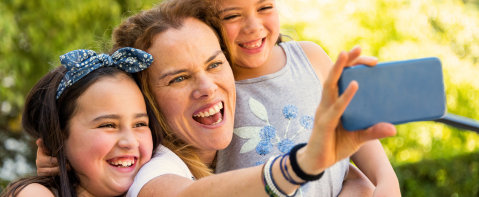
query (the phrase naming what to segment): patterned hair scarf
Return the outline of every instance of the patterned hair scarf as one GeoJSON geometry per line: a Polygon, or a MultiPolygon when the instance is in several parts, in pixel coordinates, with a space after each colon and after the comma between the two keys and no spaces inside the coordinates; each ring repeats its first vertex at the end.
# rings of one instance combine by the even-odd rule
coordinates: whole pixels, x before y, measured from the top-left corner
{"type": "Polygon", "coordinates": [[[58,99],[65,89],[69,87],[83,77],[95,70],[102,67],[115,67],[123,70],[129,73],[135,73],[143,70],[149,67],[153,61],[153,58],[151,54],[135,48],[126,47],[118,50],[110,56],[107,54],[103,54],[97,55],[93,50],[75,50],[67,53],[61,56],[60,57],[61,64],[68,70],[58,87],[57,92],[56,99],[58,99]]]}

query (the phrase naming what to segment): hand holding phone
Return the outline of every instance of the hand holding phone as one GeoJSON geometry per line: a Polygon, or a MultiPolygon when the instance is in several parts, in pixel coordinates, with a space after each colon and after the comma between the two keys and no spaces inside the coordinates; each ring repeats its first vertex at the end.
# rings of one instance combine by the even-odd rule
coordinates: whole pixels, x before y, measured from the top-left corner
{"type": "Polygon", "coordinates": [[[339,90],[339,94],[343,93],[349,83],[353,80],[358,82],[359,88],[355,95],[343,114],[341,120],[344,128],[349,131],[354,131],[364,129],[380,122],[388,122],[394,124],[398,124],[415,121],[421,121],[438,119],[444,116],[446,112],[446,104],[441,62],[437,57],[380,63],[374,67],[370,67],[363,65],[345,68],[338,83],[339,90]]]}

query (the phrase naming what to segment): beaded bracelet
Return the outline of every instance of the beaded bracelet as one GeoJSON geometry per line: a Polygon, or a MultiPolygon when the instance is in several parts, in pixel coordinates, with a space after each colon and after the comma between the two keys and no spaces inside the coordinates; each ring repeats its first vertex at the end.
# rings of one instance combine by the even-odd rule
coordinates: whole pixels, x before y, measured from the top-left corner
{"type": "Polygon", "coordinates": [[[280,156],[278,156],[274,158],[272,157],[268,160],[264,167],[264,171],[265,187],[266,193],[271,197],[292,197],[296,195],[297,191],[297,189],[294,194],[290,196],[279,190],[275,182],[274,181],[271,170],[274,163],[280,156]]]}
{"type": "Polygon", "coordinates": [[[298,150],[306,145],[306,143],[302,143],[304,144],[299,144],[293,147],[290,152],[290,160],[291,166],[293,170],[300,179],[307,181],[313,181],[318,180],[323,176],[324,172],[324,171],[321,173],[317,175],[311,175],[307,174],[300,168],[296,158],[297,154],[296,156],[298,150]]]}

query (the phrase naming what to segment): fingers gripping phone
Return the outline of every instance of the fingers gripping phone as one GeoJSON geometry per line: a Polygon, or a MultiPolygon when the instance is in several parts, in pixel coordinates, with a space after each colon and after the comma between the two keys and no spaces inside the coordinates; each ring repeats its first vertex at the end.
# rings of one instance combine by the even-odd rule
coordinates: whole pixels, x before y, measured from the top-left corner
{"type": "Polygon", "coordinates": [[[443,117],[446,112],[446,104],[444,86],[441,62],[437,57],[389,62],[384,62],[372,67],[361,65],[345,68],[338,83],[340,96],[352,80],[357,81],[359,86],[358,90],[343,114],[341,120],[344,128],[349,131],[353,131],[365,129],[379,122],[388,122],[394,124],[398,124],[416,121],[434,120],[443,117]]]}

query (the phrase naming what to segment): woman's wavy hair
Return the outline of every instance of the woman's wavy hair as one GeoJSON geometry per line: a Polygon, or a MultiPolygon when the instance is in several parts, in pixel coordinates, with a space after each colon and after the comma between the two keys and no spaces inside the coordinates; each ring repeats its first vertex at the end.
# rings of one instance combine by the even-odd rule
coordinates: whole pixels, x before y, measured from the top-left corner
{"type": "MultiPolygon", "coordinates": [[[[43,76],[40,80],[31,90],[28,95],[26,100],[22,117],[22,126],[25,132],[34,139],[42,139],[44,144],[43,148],[47,155],[58,158],[59,174],[55,176],[35,176],[23,178],[16,181],[12,181],[3,192],[1,196],[12,197],[16,196],[20,191],[28,185],[34,183],[40,184],[50,189],[55,196],[70,197],[76,197],[76,187],[80,184],[79,179],[74,169],[67,168],[68,161],[64,149],[64,142],[69,136],[69,121],[75,115],[77,108],[77,100],[89,87],[101,78],[106,77],[115,77],[119,75],[127,75],[131,77],[128,73],[113,67],[108,67],[100,68],[90,73],[65,90],[60,97],[56,100],[57,88],[67,71],[65,67],[61,66],[43,76]]],[[[152,133],[153,145],[154,148],[158,147],[162,140],[162,133],[160,124],[155,116],[152,108],[145,95],[144,96],[145,102],[149,119],[149,127],[152,133]]]]}
{"type": "MultiPolygon", "coordinates": [[[[230,64],[234,66],[234,60],[231,54],[231,48],[228,41],[226,32],[222,26],[221,21],[218,17],[218,10],[213,0],[173,0],[164,2],[157,6],[148,10],[143,11],[124,20],[113,32],[113,50],[124,47],[134,47],[145,51],[152,46],[154,36],[170,29],[180,29],[187,18],[194,18],[201,21],[211,28],[216,35],[221,48],[230,64]]],[[[197,149],[187,144],[175,136],[173,131],[166,123],[164,115],[159,111],[151,90],[147,84],[149,68],[137,74],[140,81],[142,90],[151,103],[154,104],[155,112],[162,126],[164,133],[164,145],[180,157],[186,164],[196,179],[211,175],[215,171],[204,164],[200,159],[196,153],[197,149]]]]}

